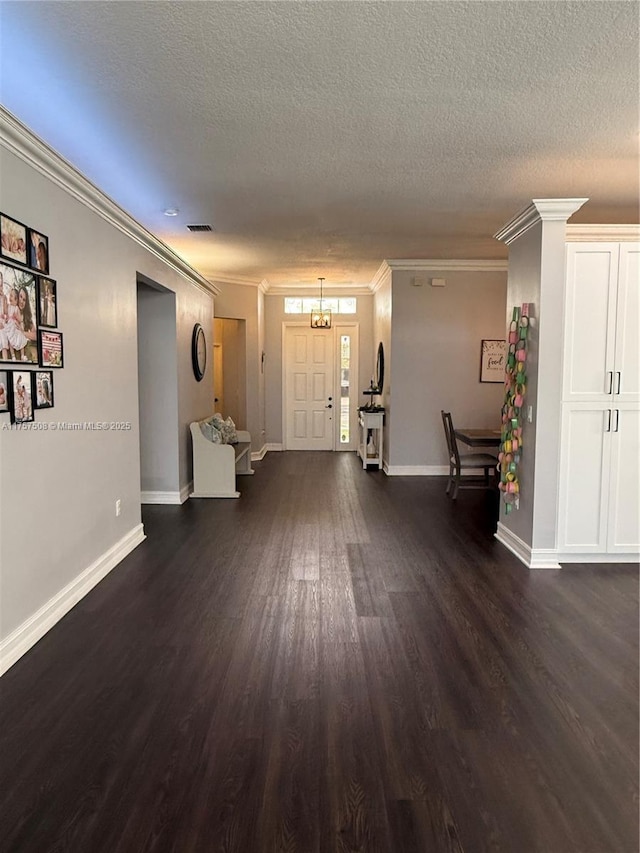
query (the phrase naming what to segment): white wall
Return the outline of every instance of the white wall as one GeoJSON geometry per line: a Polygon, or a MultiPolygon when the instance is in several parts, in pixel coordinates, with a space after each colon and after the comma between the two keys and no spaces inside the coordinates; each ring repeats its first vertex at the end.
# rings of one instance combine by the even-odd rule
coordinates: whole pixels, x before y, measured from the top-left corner
{"type": "Polygon", "coordinates": [[[12,632],[17,646],[26,621],[75,583],[78,577],[127,541],[139,541],[141,533],[139,433],[138,412],[136,279],[139,273],[175,292],[177,320],[177,360],[180,484],[188,483],[190,448],[186,424],[210,411],[210,375],[198,384],[191,370],[191,332],[195,321],[209,329],[213,298],[167,263],[75,197],[6,146],[0,146],[1,210],[49,236],[51,275],[57,282],[59,326],[64,336],[65,367],[55,373],[55,409],[35,414],[39,426],[60,422],[131,423],[130,430],[10,430],[8,415],[0,415],[0,491],[4,494],[0,522],[0,565],[1,577],[0,636],[4,641],[12,632]],[[115,500],[121,500],[121,516],[115,516],[115,500]]]}
{"type": "Polygon", "coordinates": [[[392,276],[392,298],[390,390],[389,410],[391,427],[389,431],[388,461],[390,468],[410,466],[424,468],[447,465],[447,454],[440,410],[451,411],[455,426],[482,427],[499,427],[504,389],[502,383],[492,384],[479,382],[481,339],[505,339],[506,274],[501,272],[463,271],[434,272],[433,277],[446,277],[446,287],[430,287],[428,271],[423,286],[413,286],[415,271],[394,270],[392,276]]]}

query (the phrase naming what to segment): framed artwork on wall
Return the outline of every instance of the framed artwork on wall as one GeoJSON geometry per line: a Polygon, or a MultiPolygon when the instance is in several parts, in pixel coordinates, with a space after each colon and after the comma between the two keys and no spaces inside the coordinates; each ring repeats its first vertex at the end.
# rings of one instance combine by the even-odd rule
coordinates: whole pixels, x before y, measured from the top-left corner
{"type": "Polygon", "coordinates": [[[52,408],[54,404],[54,396],[53,375],[53,371],[38,371],[33,374],[35,377],[35,392],[34,409],[41,409],[52,408]]]}
{"type": "Polygon", "coordinates": [[[36,277],[32,272],[15,267],[5,263],[0,263],[0,361],[38,363],[36,277]]]}
{"type": "Polygon", "coordinates": [[[10,393],[9,388],[10,374],[6,371],[0,371],[0,413],[7,412],[9,411],[9,399],[10,393]]]}
{"type": "Polygon", "coordinates": [[[45,275],[49,273],[49,249],[48,238],[44,235],[32,229],[29,229],[29,238],[28,242],[29,258],[28,263],[29,267],[45,275]]]}
{"type": "Polygon", "coordinates": [[[506,340],[482,340],[481,351],[480,382],[491,383],[503,383],[505,378],[506,352],[506,340]]]}
{"type": "Polygon", "coordinates": [[[24,370],[22,371],[16,370],[9,373],[11,377],[10,388],[10,417],[12,423],[25,423],[34,421],[33,388],[33,373],[24,370]]]}
{"type": "Polygon", "coordinates": [[[44,330],[39,330],[38,334],[39,342],[40,364],[42,367],[55,368],[63,368],[63,337],[61,332],[44,330]]]}
{"type": "Polygon", "coordinates": [[[41,276],[38,279],[38,298],[39,318],[38,325],[47,327],[54,328],[58,325],[57,316],[57,283],[52,279],[41,276]]]}
{"type": "Polygon", "coordinates": [[[3,213],[0,213],[0,255],[23,265],[27,265],[27,226],[3,213]]]}

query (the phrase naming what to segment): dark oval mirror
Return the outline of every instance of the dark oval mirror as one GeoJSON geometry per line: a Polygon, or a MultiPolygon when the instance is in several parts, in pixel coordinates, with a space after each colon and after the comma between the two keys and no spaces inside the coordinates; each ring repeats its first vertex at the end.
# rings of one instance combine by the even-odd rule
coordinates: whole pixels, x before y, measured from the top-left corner
{"type": "Polygon", "coordinates": [[[376,373],[376,387],[379,395],[383,392],[384,375],[384,349],[383,344],[381,341],[378,346],[377,354],[376,373]]]}

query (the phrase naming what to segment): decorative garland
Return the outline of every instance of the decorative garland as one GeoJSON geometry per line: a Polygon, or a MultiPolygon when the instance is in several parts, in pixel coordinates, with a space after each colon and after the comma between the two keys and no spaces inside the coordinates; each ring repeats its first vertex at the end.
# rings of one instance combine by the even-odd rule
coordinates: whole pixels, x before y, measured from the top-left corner
{"type": "Polygon", "coordinates": [[[509,331],[505,381],[505,395],[502,410],[501,444],[498,458],[500,477],[499,489],[502,493],[506,514],[519,507],[520,485],[518,475],[518,471],[523,443],[522,437],[523,425],[522,415],[527,382],[526,373],[526,360],[529,325],[530,303],[523,303],[522,308],[514,307],[509,331]]]}

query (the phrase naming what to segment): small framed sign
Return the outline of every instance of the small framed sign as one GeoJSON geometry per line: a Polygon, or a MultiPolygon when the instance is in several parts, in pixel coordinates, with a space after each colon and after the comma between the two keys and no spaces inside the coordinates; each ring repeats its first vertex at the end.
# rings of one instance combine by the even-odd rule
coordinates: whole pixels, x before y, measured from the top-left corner
{"type": "Polygon", "coordinates": [[[480,382],[497,383],[503,383],[505,378],[506,348],[506,340],[486,340],[482,340],[481,355],[480,382]]]}

